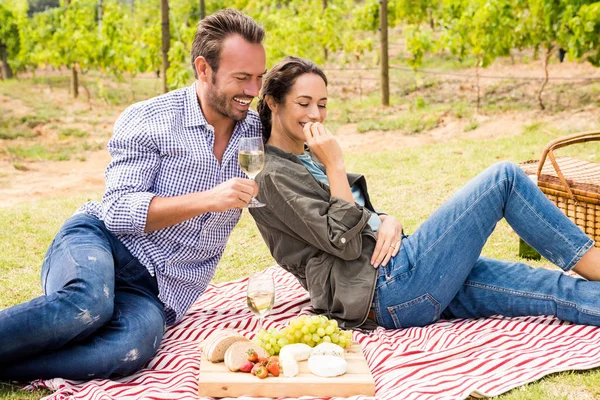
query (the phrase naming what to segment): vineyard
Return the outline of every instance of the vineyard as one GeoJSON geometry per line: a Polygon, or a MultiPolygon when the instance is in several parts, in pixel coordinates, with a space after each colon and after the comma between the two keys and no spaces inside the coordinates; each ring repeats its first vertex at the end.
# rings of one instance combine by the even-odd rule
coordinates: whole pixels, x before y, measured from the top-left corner
{"type": "Polygon", "coordinates": [[[5,79],[24,72],[35,72],[39,67],[68,68],[71,72],[71,93],[75,98],[79,93],[79,76],[90,71],[98,71],[117,80],[130,80],[142,73],[154,73],[163,78],[163,91],[183,86],[193,79],[189,52],[197,21],[205,15],[227,6],[244,11],[262,24],[267,32],[266,44],[269,65],[290,54],[306,57],[320,64],[330,63],[340,67],[379,68],[383,104],[389,104],[390,69],[399,66],[417,70],[422,67],[426,55],[446,54],[475,69],[478,107],[480,102],[479,75],[499,57],[505,57],[528,50],[542,63],[543,78],[539,83],[537,101],[541,109],[545,107],[543,94],[549,80],[548,64],[553,54],[574,61],[587,61],[597,68],[600,64],[600,3],[588,0],[389,0],[282,0],[191,1],[187,0],[60,0],[31,0],[3,0],[0,5],[0,52],[2,75],[5,79]],[[396,65],[390,63],[388,51],[396,45],[403,47],[396,65]],[[401,43],[387,40],[388,27],[401,29],[401,43]],[[378,30],[386,35],[374,35],[378,30]]]}

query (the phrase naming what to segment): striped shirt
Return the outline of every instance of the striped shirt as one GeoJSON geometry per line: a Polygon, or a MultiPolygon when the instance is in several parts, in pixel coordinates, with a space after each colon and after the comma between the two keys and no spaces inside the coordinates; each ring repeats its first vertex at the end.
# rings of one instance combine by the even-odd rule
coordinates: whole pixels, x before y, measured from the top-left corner
{"type": "Polygon", "coordinates": [[[202,114],[194,85],[152,99],[135,104],[126,109],[115,123],[113,135],[107,146],[112,159],[105,172],[106,190],[101,202],[88,202],[77,211],[93,215],[104,221],[107,227],[157,279],[160,300],[164,302],[168,325],[178,322],[193,303],[204,291],[212,277],[225,248],[228,237],[241,216],[241,210],[235,209],[224,212],[209,212],[169,227],[151,232],[144,232],[149,204],[154,196],[169,197],[208,190],[232,178],[246,176],[238,165],[237,158],[240,137],[262,136],[262,129],[258,115],[250,110],[245,120],[237,123],[220,164],[213,153],[214,131],[202,114]]]}

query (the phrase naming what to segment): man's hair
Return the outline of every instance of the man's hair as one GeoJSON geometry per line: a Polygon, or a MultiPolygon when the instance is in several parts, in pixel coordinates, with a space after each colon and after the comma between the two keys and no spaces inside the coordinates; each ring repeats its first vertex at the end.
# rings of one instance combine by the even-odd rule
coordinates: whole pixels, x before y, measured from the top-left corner
{"type": "Polygon", "coordinates": [[[248,42],[254,44],[261,44],[264,38],[265,32],[263,28],[256,23],[253,19],[242,13],[233,9],[224,9],[203,19],[198,23],[198,27],[192,44],[191,55],[191,61],[195,76],[197,79],[197,72],[195,68],[195,59],[200,56],[204,57],[212,70],[216,73],[218,69],[222,46],[225,39],[231,35],[238,34],[248,42]]]}
{"type": "Polygon", "coordinates": [[[321,77],[327,87],[327,78],[322,69],[310,60],[292,56],[287,56],[268,71],[264,78],[260,96],[257,106],[257,110],[263,126],[263,139],[266,141],[270,137],[272,125],[272,114],[265,97],[270,95],[277,104],[282,104],[299,77],[305,74],[314,74],[321,77]]]}

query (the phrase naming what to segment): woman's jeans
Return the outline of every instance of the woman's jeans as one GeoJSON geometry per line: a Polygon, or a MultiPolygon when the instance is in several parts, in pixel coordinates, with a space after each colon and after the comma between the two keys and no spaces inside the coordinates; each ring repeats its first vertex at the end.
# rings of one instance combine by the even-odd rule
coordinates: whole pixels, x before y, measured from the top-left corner
{"type": "Polygon", "coordinates": [[[501,261],[480,257],[480,252],[499,220],[505,218],[515,232],[543,256],[565,271],[570,270],[593,245],[592,241],[548,199],[517,165],[506,161],[494,165],[475,178],[457,193],[430,217],[415,233],[403,239],[399,253],[384,267],[380,266],[374,304],[377,323],[388,328],[399,328],[428,325],[443,317],[476,318],[498,314],[506,316],[549,315],[574,323],[600,326],[600,283],[567,276],[560,271],[531,267],[521,263],[501,261]]]}
{"type": "Polygon", "coordinates": [[[87,214],[77,214],[65,222],[49,248],[42,267],[42,282],[44,295],[22,304],[0,311],[0,379],[25,380],[56,377],[84,380],[128,375],[142,368],[154,355],[164,334],[165,318],[162,304],[159,300],[156,280],[106,228],[103,222],[87,214]]]}

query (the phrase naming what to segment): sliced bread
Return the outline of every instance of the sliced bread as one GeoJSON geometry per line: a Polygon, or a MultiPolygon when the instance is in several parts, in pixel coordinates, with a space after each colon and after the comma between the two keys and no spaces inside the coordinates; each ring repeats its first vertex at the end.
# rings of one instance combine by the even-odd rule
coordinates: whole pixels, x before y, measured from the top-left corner
{"type": "Polygon", "coordinates": [[[210,345],[214,340],[219,338],[229,333],[230,334],[236,334],[237,332],[231,329],[215,329],[202,341],[200,342],[199,347],[200,351],[204,353],[206,353],[206,351],[210,345]]]}
{"type": "Polygon", "coordinates": [[[226,352],[230,346],[237,342],[249,342],[249,340],[243,336],[237,333],[228,332],[219,337],[216,338],[209,343],[205,349],[205,353],[204,353],[209,361],[215,363],[223,361],[225,356],[226,352]]]}
{"type": "Polygon", "coordinates": [[[234,372],[238,371],[243,364],[248,360],[248,350],[253,349],[257,353],[259,358],[266,358],[270,355],[268,352],[258,345],[249,341],[240,341],[232,344],[227,350],[224,357],[225,364],[230,370],[234,372]]]}

